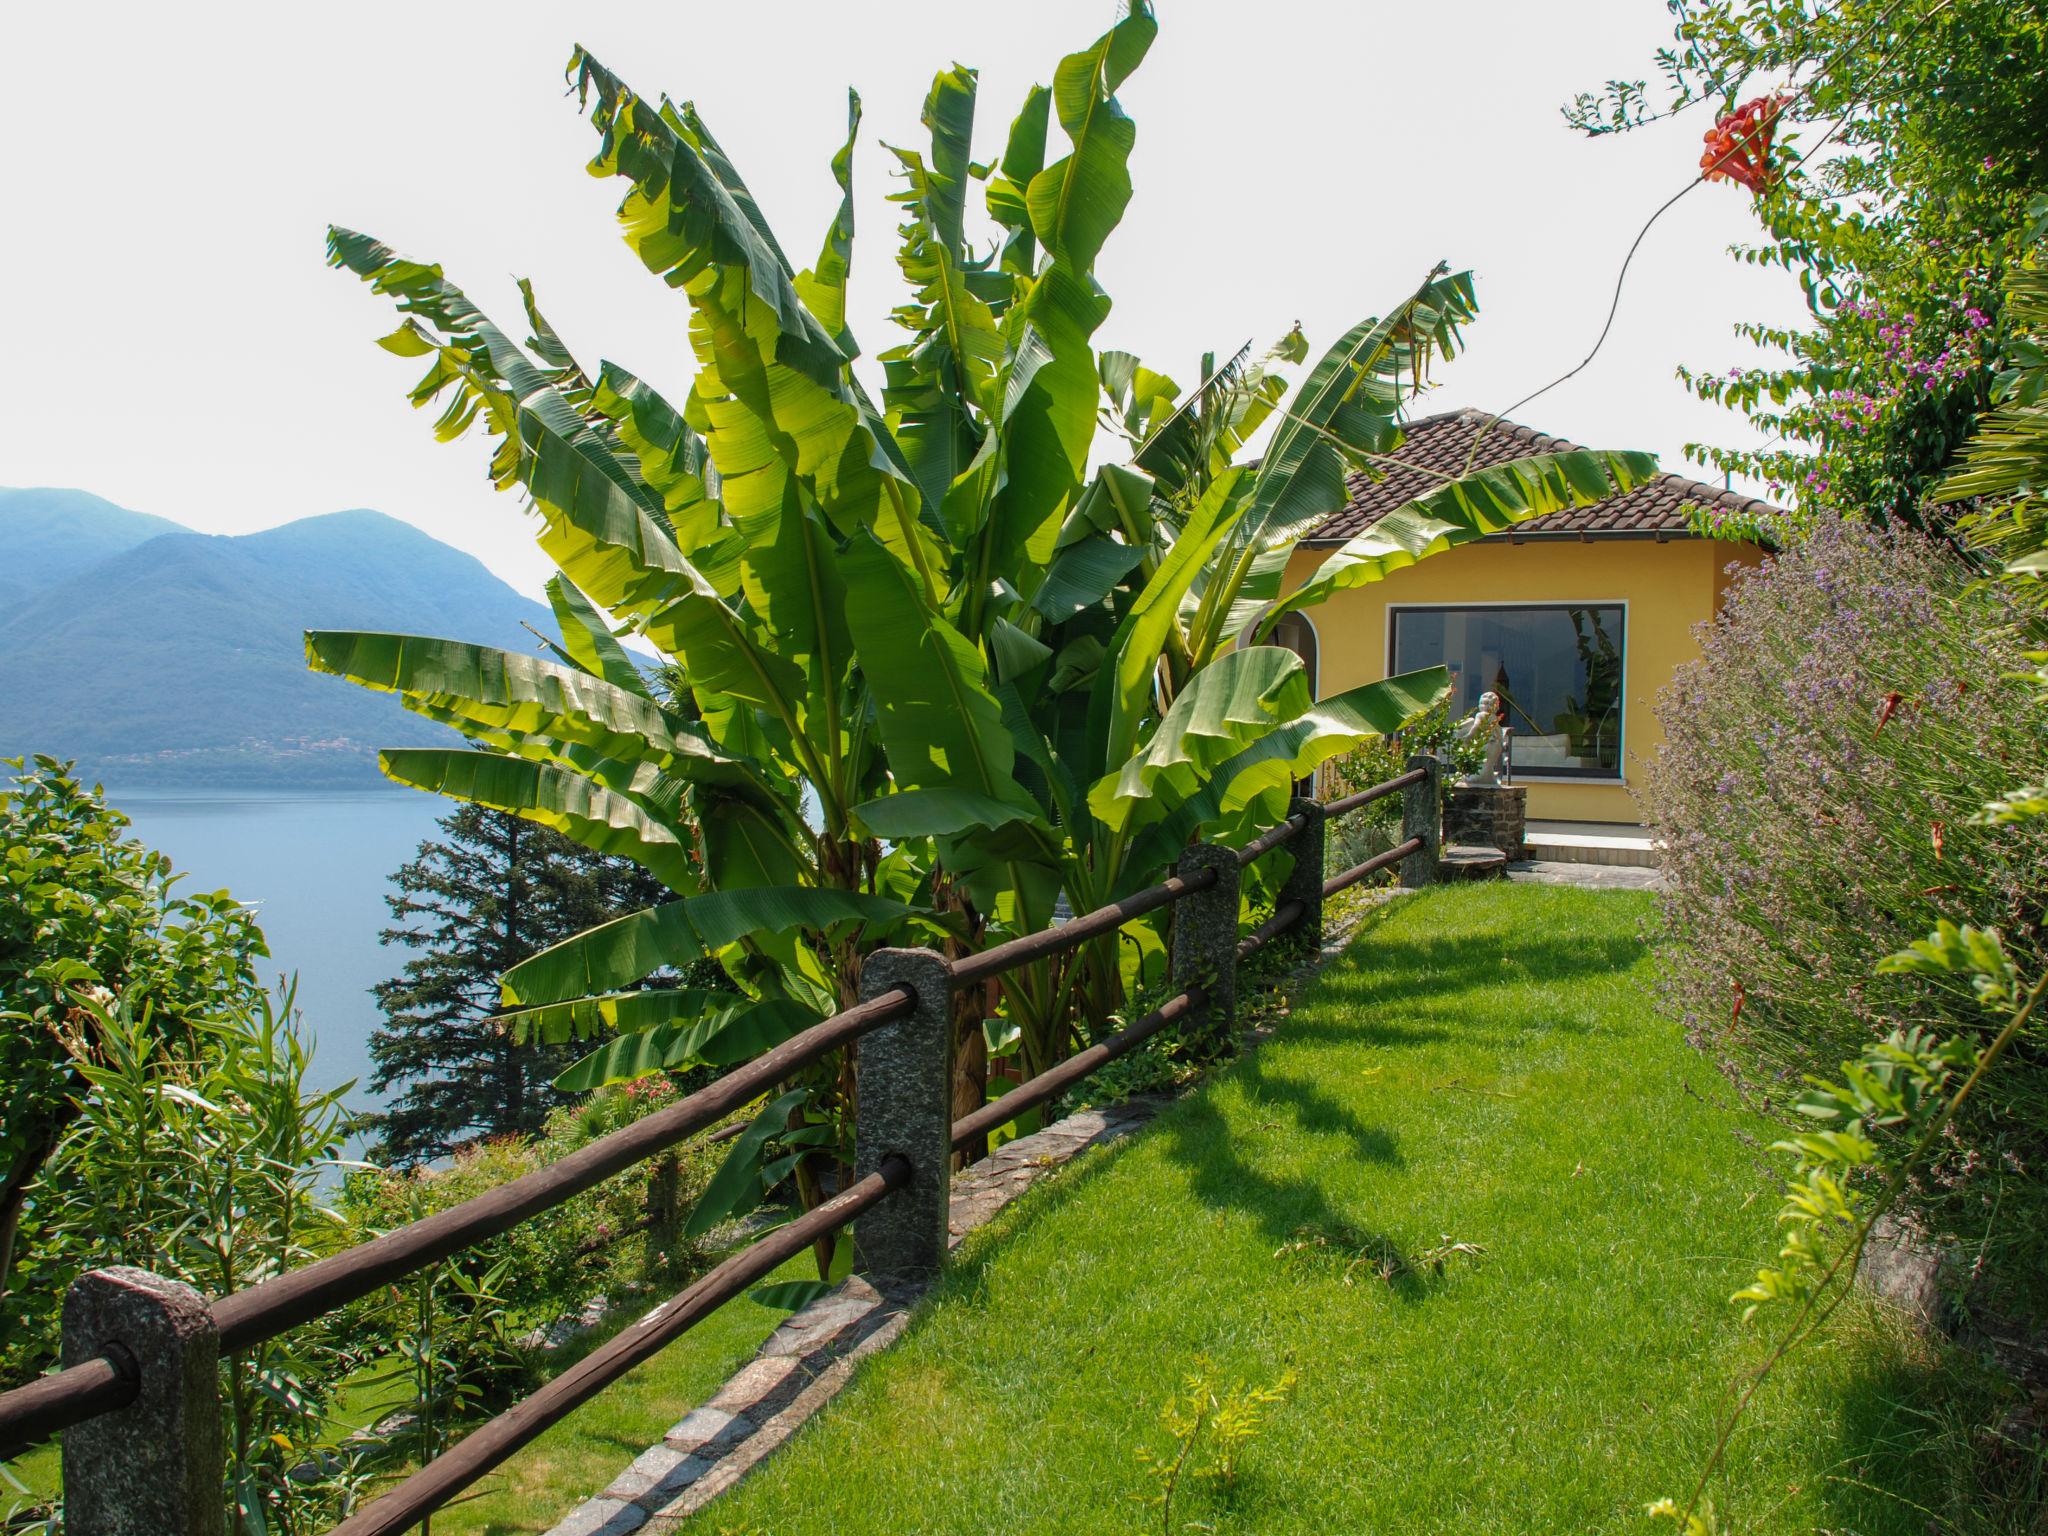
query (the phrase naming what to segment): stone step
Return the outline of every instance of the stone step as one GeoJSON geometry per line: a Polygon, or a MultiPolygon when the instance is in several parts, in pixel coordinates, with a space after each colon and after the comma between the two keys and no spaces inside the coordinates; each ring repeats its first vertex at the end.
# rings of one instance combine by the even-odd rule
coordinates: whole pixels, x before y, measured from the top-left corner
{"type": "Polygon", "coordinates": [[[1505,878],[1508,861],[1507,854],[1492,846],[1450,845],[1442,848],[1438,862],[1438,878],[1443,881],[1475,881],[1505,878]]]}
{"type": "Polygon", "coordinates": [[[1530,823],[1525,833],[1525,856],[1532,860],[1656,868],[1660,862],[1658,849],[1642,828],[1598,824],[1599,831],[1587,826],[1530,823]]]}

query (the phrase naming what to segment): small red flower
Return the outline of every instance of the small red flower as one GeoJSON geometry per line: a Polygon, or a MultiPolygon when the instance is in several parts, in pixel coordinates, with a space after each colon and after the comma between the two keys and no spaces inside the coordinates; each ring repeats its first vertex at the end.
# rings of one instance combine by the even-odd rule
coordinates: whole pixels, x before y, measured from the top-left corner
{"type": "Polygon", "coordinates": [[[1731,1029],[1739,1024],[1746,1001],[1746,992],[1742,982],[1738,980],[1734,983],[1733,1004],[1731,1018],[1731,1029]]]}
{"type": "Polygon", "coordinates": [[[1893,717],[1903,700],[1903,695],[1894,689],[1885,695],[1876,719],[1876,732],[1881,733],[1885,726],[1893,717]]]}
{"type": "Polygon", "coordinates": [[[1937,821],[1930,824],[1931,842],[1935,856],[1938,862],[1943,858],[1944,848],[1944,826],[1942,822],[1937,821]]]}
{"type": "Polygon", "coordinates": [[[1734,180],[1754,193],[1764,193],[1778,178],[1779,172],[1770,162],[1770,151],[1783,98],[1777,95],[1759,97],[1722,116],[1704,136],[1705,149],[1699,162],[1707,180],[1734,180]]]}

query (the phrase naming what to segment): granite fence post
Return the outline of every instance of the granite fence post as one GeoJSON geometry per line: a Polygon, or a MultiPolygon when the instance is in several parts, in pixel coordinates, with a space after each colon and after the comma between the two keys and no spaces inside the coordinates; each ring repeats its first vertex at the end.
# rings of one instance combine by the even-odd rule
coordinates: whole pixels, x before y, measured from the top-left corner
{"type": "Polygon", "coordinates": [[[1300,942],[1312,951],[1320,948],[1323,938],[1323,882],[1325,875],[1327,818],[1322,803],[1314,798],[1298,796],[1289,802],[1288,817],[1302,816],[1305,824],[1286,845],[1293,857],[1293,867],[1276,896],[1276,906],[1297,900],[1303,907],[1302,915],[1284,937],[1291,942],[1300,942]]]}
{"type": "Polygon", "coordinates": [[[945,957],[924,949],[881,949],[868,955],[861,966],[861,996],[864,1001],[903,986],[916,996],[913,1011],[864,1035],[857,1047],[856,1177],[871,1175],[891,1153],[905,1158],[912,1167],[912,1180],[856,1219],[854,1237],[857,1267],[874,1276],[929,1277],[937,1274],[947,1253],[951,1149],[950,1040],[951,972],[945,957]]]}
{"type": "Polygon", "coordinates": [[[133,1366],[139,1383],[138,1397],[125,1408],[86,1421],[65,1432],[61,1452],[67,1528],[74,1536],[222,1536],[224,1529],[224,1453],[218,1382],[218,1336],[207,1299],[189,1286],[125,1265],[88,1272],[74,1280],[65,1296],[62,1319],[62,1361],[67,1368],[105,1355],[133,1366]]]}
{"type": "Polygon", "coordinates": [[[1402,842],[1420,836],[1423,845],[1401,861],[1400,882],[1407,887],[1420,887],[1435,883],[1442,842],[1442,762],[1434,753],[1416,753],[1407,758],[1406,769],[1423,769],[1427,777],[1403,790],[1402,842]]]}
{"type": "Polygon", "coordinates": [[[1240,869],[1234,849],[1207,843],[1196,843],[1183,850],[1176,873],[1186,880],[1213,869],[1216,878],[1211,886],[1182,898],[1173,909],[1171,981],[1177,993],[1198,985],[1207,991],[1206,1005],[1189,1016],[1188,1033],[1205,1039],[1210,1050],[1221,1048],[1234,1028],[1236,1015],[1236,955],[1240,898],[1240,869]]]}

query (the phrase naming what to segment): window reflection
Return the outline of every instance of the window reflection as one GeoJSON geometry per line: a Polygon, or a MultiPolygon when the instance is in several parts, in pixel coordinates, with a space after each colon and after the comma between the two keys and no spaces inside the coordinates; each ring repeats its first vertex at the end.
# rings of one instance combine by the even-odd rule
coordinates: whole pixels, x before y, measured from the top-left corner
{"type": "Polygon", "coordinates": [[[1393,670],[1399,673],[1442,663],[1452,676],[1451,710],[1454,716],[1468,714],[1488,689],[1500,695],[1514,734],[1514,761],[1517,774],[1616,777],[1621,776],[1624,657],[1624,611],[1620,605],[1562,605],[1404,608],[1393,609],[1393,670]]]}

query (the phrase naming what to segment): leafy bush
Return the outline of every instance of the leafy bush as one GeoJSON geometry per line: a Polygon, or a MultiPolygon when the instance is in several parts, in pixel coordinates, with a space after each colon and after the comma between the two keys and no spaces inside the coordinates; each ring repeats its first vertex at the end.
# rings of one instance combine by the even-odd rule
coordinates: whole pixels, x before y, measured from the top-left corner
{"type": "MultiPolygon", "coordinates": [[[[1978,586],[1945,550],[1908,534],[1889,539],[1858,525],[1822,519],[1798,545],[1736,579],[1723,615],[1703,632],[1703,658],[1679,672],[1659,702],[1669,741],[1647,776],[1646,805],[1673,889],[1663,909],[1662,991],[1694,1041],[1713,1051],[1744,1091],[1775,1109],[1797,1098],[1806,1074],[1827,1071],[1905,1024],[1979,1042],[1987,1027],[1965,978],[1877,970],[1879,962],[1947,919],[2001,930],[2023,970],[2041,968],[2048,824],[1978,825],[1973,814],[2012,783],[2041,777],[2048,713],[2039,694],[2014,675],[2023,659],[2008,598],[1978,586]]],[[[1982,1300],[2041,1316],[2044,1197],[2027,1173],[2048,1150],[2048,1088],[2037,1048],[2017,1053],[1992,1081],[1913,1195],[1920,1221],[1983,1286],[1982,1300]]]]}
{"type": "MultiPolygon", "coordinates": [[[[254,919],[225,892],[185,895],[167,857],[122,834],[129,823],[53,758],[6,759],[14,774],[0,790],[0,1079],[0,1297],[1,1333],[15,1339],[23,1306],[36,1307],[9,1278],[18,1227],[37,1218],[25,1208],[39,1171],[81,1109],[86,1069],[106,1059],[97,1026],[109,1009],[83,1005],[80,990],[136,1018],[155,1016],[152,1035],[191,1058],[204,1053],[198,1021],[226,1014],[246,1017],[258,988],[253,963],[268,953],[254,919]]],[[[5,1346],[0,1373],[17,1353],[5,1346]]]]}
{"type": "MultiPolygon", "coordinates": [[[[707,1184],[721,1157],[721,1149],[699,1136],[672,1155],[642,1164],[447,1261],[474,1283],[489,1277],[488,1298],[503,1310],[511,1333],[522,1333],[580,1309],[594,1294],[642,1279],[677,1280],[703,1266],[703,1250],[677,1236],[678,1216],[707,1184]]],[[[553,1163],[577,1149],[674,1101],[676,1089],[666,1077],[652,1077],[601,1091],[551,1113],[538,1137],[510,1135],[468,1143],[443,1165],[405,1170],[363,1170],[348,1178],[341,1200],[352,1243],[435,1213],[553,1163]]],[[[402,1309],[389,1314],[366,1313],[360,1326],[382,1339],[381,1348],[397,1349],[415,1321],[402,1309]]],[[[443,1304],[462,1309],[461,1292],[444,1291],[443,1304]]]]}
{"type": "MultiPolygon", "coordinates": [[[[337,1238],[337,1219],[320,1198],[321,1186],[353,1127],[336,1091],[312,1092],[304,1083],[313,1050],[286,997],[279,1003],[258,992],[206,1016],[181,1019],[84,994],[70,1011],[72,1027],[92,1038],[95,1049],[77,1057],[77,1111],[33,1186],[17,1291],[9,1297],[6,1369],[15,1381],[55,1362],[61,1297],[76,1274],[114,1264],[133,1264],[220,1296],[330,1252],[337,1238]]],[[[233,1530],[293,1533],[324,1531],[345,1508],[362,1471],[334,1453],[326,1412],[340,1383],[363,1359],[344,1329],[314,1325],[223,1359],[220,1378],[228,1458],[226,1496],[233,1530]]]]}

